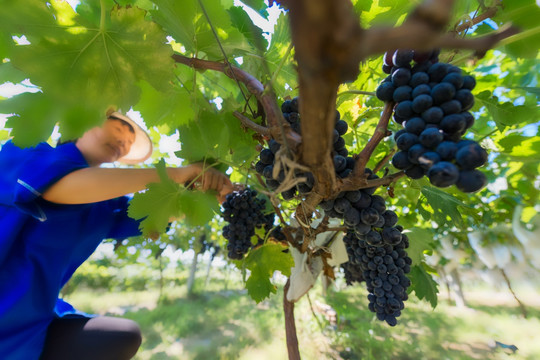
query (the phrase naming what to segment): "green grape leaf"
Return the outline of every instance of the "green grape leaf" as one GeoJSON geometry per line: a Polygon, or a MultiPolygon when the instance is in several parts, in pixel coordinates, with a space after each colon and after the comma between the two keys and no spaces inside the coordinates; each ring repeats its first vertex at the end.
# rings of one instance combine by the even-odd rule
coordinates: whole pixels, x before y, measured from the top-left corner
{"type": "Polygon", "coordinates": [[[23,147],[27,147],[35,145],[40,142],[46,141],[52,132],[55,124],[58,119],[59,113],[53,104],[47,96],[41,93],[23,93],[0,102],[0,113],[8,114],[13,113],[17,114],[9,117],[4,127],[12,129],[11,134],[14,143],[18,146],[23,147]]]}
{"type": "Polygon", "coordinates": [[[431,249],[431,246],[434,242],[433,233],[427,229],[413,227],[407,234],[409,241],[409,247],[407,250],[408,255],[412,260],[413,264],[420,264],[424,259],[424,251],[431,249]]]}
{"type": "Polygon", "coordinates": [[[437,302],[438,286],[431,275],[426,271],[426,265],[424,264],[417,265],[411,266],[411,272],[407,275],[411,280],[410,292],[414,291],[418,299],[424,299],[430,303],[433,309],[437,306],[437,302]]]}
{"type": "Polygon", "coordinates": [[[508,126],[524,123],[532,123],[538,120],[540,112],[537,106],[515,105],[509,102],[500,103],[497,97],[492,95],[489,91],[484,91],[476,96],[480,103],[485,106],[500,130],[503,131],[508,126]]]}
{"type": "Polygon", "coordinates": [[[292,266],[294,266],[294,261],[291,255],[282,251],[287,248],[279,243],[273,243],[269,242],[256,249],[249,253],[245,260],[245,267],[252,272],[246,282],[246,287],[250,296],[258,303],[268,297],[272,293],[276,293],[276,286],[269,281],[275,270],[279,271],[285,276],[290,276],[292,266]]]}
{"type": "MultiPolygon", "coordinates": [[[[196,54],[201,58],[205,53],[211,60],[223,59],[223,54],[216,38],[202,8],[197,0],[174,1],[168,0],[153,0],[160,10],[151,10],[152,18],[165,29],[175,40],[183,45],[188,52],[196,54]]],[[[253,50],[243,35],[232,26],[230,17],[226,10],[233,4],[225,5],[219,0],[206,0],[203,3],[204,7],[221,45],[227,56],[231,58],[253,50]]]]}
{"type": "Polygon", "coordinates": [[[191,101],[190,94],[184,89],[172,89],[166,93],[157,90],[146,81],[142,81],[138,84],[142,91],[140,101],[134,107],[135,110],[139,111],[145,120],[147,126],[150,127],[165,123],[169,125],[171,129],[175,129],[190,122],[195,116],[194,111],[191,105],[191,101]]]}
{"type": "MultiPolygon", "coordinates": [[[[117,6],[98,23],[91,24],[92,18],[86,18],[82,15],[73,18],[78,21],[71,26],[50,25],[57,30],[53,34],[46,33],[40,38],[35,35],[34,41],[29,45],[15,47],[12,59],[13,65],[24,71],[30,78],[32,82],[40,86],[52,99],[57,107],[72,107],[71,112],[78,108],[96,109],[103,115],[108,106],[113,105],[126,111],[139,100],[140,90],[135,84],[140,80],[145,80],[157,89],[164,91],[170,87],[169,81],[173,78],[174,63],[171,57],[172,49],[166,43],[165,35],[157,25],[144,19],[146,12],[135,7],[121,8],[117,6]],[[86,24],[91,27],[80,26],[86,24]]],[[[68,128],[80,130],[74,132],[80,134],[90,126],[97,125],[104,120],[100,117],[94,117],[93,122],[73,122],[68,128]]],[[[21,20],[24,25],[30,20],[21,20]]],[[[61,124],[69,119],[60,119],[61,124]]]]}
{"type": "Polygon", "coordinates": [[[178,152],[178,156],[191,162],[200,160],[207,157],[212,157],[218,159],[226,156],[229,151],[229,129],[224,123],[219,114],[204,111],[199,114],[198,119],[190,124],[179,128],[180,138],[182,142],[182,149],[178,152]]]}
{"type": "Polygon", "coordinates": [[[240,31],[252,46],[260,51],[265,51],[268,45],[267,40],[263,37],[262,33],[262,29],[254,25],[252,21],[246,12],[240,7],[231,7],[228,11],[231,18],[232,25],[240,31]]]}
{"type": "Polygon", "coordinates": [[[128,211],[128,215],[137,220],[142,220],[140,224],[140,229],[145,236],[155,232],[161,233],[166,231],[170,217],[177,216],[181,213],[181,208],[178,199],[183,189],[166,175],[165,161],[162,159],[156,166],[161,182],[148,184],[147,191],[135,194],[129,205],[128,211]]]}
{"type": "Polygon", "coordinates": [[[437,188],[429,186],[422,186],[422,194],[426,197],[427,201],[433,210],[437,223],[442,224],[447,223],[447,216],[449,216],[454,223],[459,226],[463,225],[463,220],[458,207],[468,207],[465,204],[455,197],[437,188]]]}
{"type": "Polygon", "coordinates": [[[179,194],[178,199],[180,213],[185,214],[186,223],[191,226],[199,226],[209,223],[216,213],[219,213],[219,204],[215,195],[210,192],[204,193],[197,191],[185,191],[179,194]]]}

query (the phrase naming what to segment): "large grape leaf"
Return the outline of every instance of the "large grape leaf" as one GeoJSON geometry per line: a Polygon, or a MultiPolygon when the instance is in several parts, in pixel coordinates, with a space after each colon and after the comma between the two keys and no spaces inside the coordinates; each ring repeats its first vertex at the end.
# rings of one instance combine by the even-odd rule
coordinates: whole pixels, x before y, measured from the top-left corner
{"type": "Polygon", "coordinates": [[[232,25],[240,31],[248,41],[252,47],[260,51],[265,51],[268,45],[267,40],[263,37],[261,28],[255,26],[250,18],[246,12],[240,7],[231,7],[228,11],[231,19],[232,25]]]}
{"type": "Polygon", "coordinates": [[[215,214],[219,213],[219,204],[213,192],[203,193],[196,191],[184,191],[178,195],[178,200],[180,212],[185,215],[186,223],[191,226],[200,226],[208,223],[213,218],[215,214]]]}
{"type": "Polygon", "coordinates": [[[229,58],[236,57],[247,51],[252,53],[253,49],[249,44],[243,34],[232,26],[230,17],[226,10],[232,6],[232,1],[224,0],[204,0],[202,3],[218,37],[217,40],[198,0],[185,0],[181,1],[165,0],[153,0],[159,9],[151,11],[153,19],[165,29],[174,39],[185,47],[186,51],[203,58],[205,53],[211,60],[223,59],[223,54],[220,48],[220,43],[229,58]]]}
{"type": "Polygon", "coordinates": [[[180,139],[182,143],[182,149],[178,152],[178,156],[189,161],[200,161],[206,157],[210,157],[220,159],[228,155],[229,149],[229,129],[223,121],[220,114],[202,111],[196,121],[179,128],[180,135],[180,139]]]}
{"type": "Polygon", "coordinates": [[[166,231],[170,217],[178,217],[181,213],[181,206],[178,200],[183,189],[176,183],[167,176],[165,164],[163,158],[156,166],[161,182],[148,184],[147,191],[135,194],[129,205],[128,211],[128,215],[133,218],[138,220],[142,219],[140,225],[140,229],[145,236],[156,232],[161,233],[166,231]]]}
{"type": "MultiPolygon", "coordinates": [[[[41,37],[34,33],[30,21],[21,16],[17,18],[23,25],[22,30],[29,28],[33,36],[30,45],[20,46],[14,50],[12,58],[13,65],[24,71],[35,84],[39,85],[58,107],[77,109],[96,109],[103,115],[110,104],[126,111],[139,100],[140,90],[135,84],[140,80],[145,80],[158,90],[165,90],[169,88],[173,73],[172,48],[166,42],[165,35],[157,25],[145,19],[145,11],[133,7],[123,8],[116,6],[113,10],[91,7],[91,3],[86,5],[89,10],[78,15],[73,13],[70,21],[66,20],[68,9],[62,8],[63,17],[58,20],[72,25],[63,25],[54,22],[55,15],[52,10],[48,13],[50,26],[54,30],[46,30],[41,37]],[[95,18],[100,10],[104,16],[95,18]]],[[[97,125],[104,119],[84,111],[66,128],[76,130],[68,135],[75,138],[88,128],[84,124],[97,125]]],[[[32,0],[27,6],[40,9],[41,2],[32,0]]],[[[20,16],[23,9],[28,7],[18,6],[17,10],[20,16]]],[[[60,118],[62,131],[62,124],[70,120],[60,118]]]]}
{"type": "Polygon", "coordinates": [[[142,90],[140,101],[134,106],[135,110],[139,111],[145,120],[146,125],[150,127],[166,123],[171,129],[175,129],[190,122],[195,116],[191,101],[191,95],[184,89],[172,89],[165,93],[158,91],[146,81],[141,81],[139,86],[142,90]]]}
{"type": "Polygon", "coordinates": [[[245,267],[252,272],[247,280],[246,285],[249,295],[258,303],[270,295],[270,293],[276,293],[276,286],[269,281],[275,271],[279,271],[285,276],[290,276],[292,266],[294,266],[294,261],[290,253],[283,253],[286,247],[278,243],[268,243],[250,252],[245,261],[245,267]]]}
{"type": "Polygon", "coordinates": [[[11,115],[6,123],[6,127],[12,129],[11,134],[14,138],[14,143],[21,147],[26,147],[34,145],[47,139],[53,130],[59,114],[54,105],[47,96],[41,93],[25,93],[10,98],[0,102],[0,113],[14,113],[19,115],[11,115]]]}
{"type": "Polygon", "coordinates": [[[504,11],[499,11],[497,15],[494,19],[502,24],[510,22],[520,28],[521,33],[502,41],[509,53],[515,56],[531,58],[535,58],[538,53],[540,46],[540,23],[538,20],[540,17],[540,8],[535,0],[503,0],[504,11]]]}
{"type": "Polygon", "coordinates": [[[416,295],[420,300],[424,299],[429,302],[434,309],[437,304],[437,300],[438,288],[437,284],[433,279],[431,275],[425,269],[426,265],[424,264],[417,265],[411,266],[411,270],[408,276],[411,280],[410,292],[414,291],[416,295]]]}
{"type": "Polygon", "coordinates": [[[436,220],[439,224],[443,224],[447,222],[447,216],[449,216],[454,224],[458,226],[464,225],[463,224],[462,216],[458,207],[466,207],[468,206],[455,197],[437,188],[429,186],[424,186],[422,189],[422,193],[431,207],[434,211],[434,215],[436,220]]]}
{"type": "Polygon", "coordinates": [[[477,95],[476,98],[482,105],[484,105],[501,131],[505,130],[507,126],[525,123],[532,123],[538,120],[540,111],[538,106],[515,105],[510,102],[501,103],[496,96],[492,95],[489,91],[484,91],[477,95]]]}
{"type": "Polygon", "coordinates": [[[433,234],[432,232],[426,229],[414,227],[407,233],[409,240],[410,245],[407,251],[408,255],[412,260],[413,264],[420,264],[424,259],[424,251],[431,249],[431,245],[434,243],[433,234]]]}

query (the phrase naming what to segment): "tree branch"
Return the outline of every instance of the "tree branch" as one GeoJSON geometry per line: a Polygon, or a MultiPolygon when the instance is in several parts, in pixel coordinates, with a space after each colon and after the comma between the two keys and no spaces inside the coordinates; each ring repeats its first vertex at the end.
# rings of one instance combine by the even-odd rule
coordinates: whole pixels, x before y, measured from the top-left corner
{"type": "Polygon", "coordinates": [[[239,112],[234,110],[233,114],[235,117],[239,119],[243,126],[244,126],[251,129],[256,132],[262,135],[269,136],[271,135],[270,129],[261,125],[255,123],[250,119],[243,115],[239,112]]]}
{"type": "Polygon", "coordinates": [[[373,135],[368,142],[362,151],[357,155],[355,167],[353,171],[353,177],[363,177],[364,175],[365,167],[376,147],[380,142],[387,134],[388,130],[387,130],[389,121],[393,111],[394,102],[386,102],[380,119],[377,125],[373,135]]]}
{"type": "Polygon", "coordinates": [[[253,94],[262,105],[265,112],[271,136],[277,141],[281,143],[287,143],[287,146],[295,152],[301,142],[301,137],[291,129],[289,125],[285,120],[277,103],[276,97],[270,89],[264,87],[262,83],[250,74],[240,69],[225,63],[194,58],[190,58],[179,54],[173,54],[172,57],[177,62],[197,69],[212,70],[221,72],[233,79],[235,79],[243,83],[251,94],[253,94]],[[284,129],[284,134],[281,130],[284,129]]]}
{"type": "Polygon", "coordinates": [[[483,13],[469,20],[457,25],[454,29],[454,31],[458,33],[468,29],[473,26],[478,24],[479,23],[496,15],[497,11],[498,11],[497,6],[500,6],[499,5],[488,8],[484,13],[483,13]]]}

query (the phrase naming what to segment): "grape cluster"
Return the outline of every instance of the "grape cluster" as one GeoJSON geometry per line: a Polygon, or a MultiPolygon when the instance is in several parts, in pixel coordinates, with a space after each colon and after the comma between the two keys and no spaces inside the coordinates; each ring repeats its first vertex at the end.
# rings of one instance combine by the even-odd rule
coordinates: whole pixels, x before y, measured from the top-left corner
{"type": "MultiPolygon", "coordinates": [[[[223,227],[223,235],[228,241],[227,247],[229,259],[240,260],[247,253],[252,246],[251,238],[255,233],[255,228],[264,227],[267,232],[273,228],[275,213],[264,214],[266,200],[261,198],[257,198],[258,192],[252,189],[244,189],[246,190],[235,191],[227,195],[226,200],[222,205],[223,207],[222,216],[229,224],[223,227]]],[[[275,237],[281,237],[280,232],[276,227],[273,232],[275,237]]]]}
{"type": "Polygon", "coordinates": [[[393,156],[392,163],[397,169],[404,170],[406,175],[416,180],[426,175],[434,186],[443,187],[454,185],[463,192],[474,192],[484,187],[487,182],[485,175],[477,169],[487,161],[487,153],[477,142],[460,139],[474,123],[474,117],[469,111],[474,103],[474,96],[470,91],[477,85],[474,77],[462,74],[459,68],[449,64],[438,62],[438,51],[423,53],[407,50],[398,50],[384,55],[383,71],[390,74],[377,88],[376,95],[380,100],[397,102],[394,111],[394,121],[404,126],[394,136],[399,151],[393,156]]]}
{"type": "Polygon", "coordinates": [[[404,308],[404,303],[408,298],[407,289],[411,283],[405,274],[409,273],[412,261],[405,250],[409,245],[409,240],[406,234],[401,234],[401,225],[394,228],[399,234],[392,242],[384,241],[373,245],[368,235],[360,235],[356,232],[349,230],[344,238],[348,255],[350,260],[342,265],[345,273],[345,278],[348,285],[359,282],[365,281],[368,292],[369,309],[376,314],[379,320],[384,321],[394,327],[397,323],[397,319],[404,308]]]}
{"type": "MultiPolygon", "coordinates": [[[[404,275],[410,272],[410,266],[412,262],[405,250],[409,245],[408,236],[402,233],[403,228],[397,224],[398,218],[394,211],[386,209],[385,201],[383,197],[374,194],[376,187],[352,191],[341,192],[336,198],[322,201],[319,205],[329,217],[343,219],[348,230],[344,239],[349,259],[346,263],[342,264],[347,284],[351,285],[355,282],[366,281],[370,310],[377,313],[377,318],[393,326],[397,324],[396,318],[400,316],[400,312],[404,307],[404,302],[408,297],[406,291],[411,281],[404,275]]],[[[375,179],[379,177],[366,167],[367,179],[375,179]]],[[[343,171],[335,160],[335,170],[338,175],[343,171]]],[[[355,165],[353,160],[350,170],[355,165]]]]}
{"type": "MultiPolygon", "coordinates": [[[[284,168],[274,177],[274,171],[275,157],[281,146],[276,140],[272,139],[268,141],[268,146],[262,149],[259,156],[259,160],[255,165],[255,170],[265,178],[265,182],[269,189],[273,191],[277,189],[285,179],[286,175],[284,168]]],[[[333,133],[333,155],[340,157],[339,161],[345,161],[346,157],[348,162],[354,164],[353,158],[347,159],[348,152],[345,146],[345,141],[342,136],[348,131],[348,125],[346,121],[340,119],[340,113],[336,110],[336,121],[333,133]]],[[[296,178],[305,177],[305,181],[281,192],[281,194],[284,200],[289,200],[293,198],[298,194],[307,194],[312,190],[315,180],[312,172],[298,172],[294,174],[296,178]]],[[[296,97],[291,100],[287,100],[282,103],[281,108],[284,117],[294,131],[301,135],[300,115],[298,105],[298,98],[296,97]]],[[[349,174],[351,170],[349,168],[348,172],[344,173],[344,177],[349,174]]]]}

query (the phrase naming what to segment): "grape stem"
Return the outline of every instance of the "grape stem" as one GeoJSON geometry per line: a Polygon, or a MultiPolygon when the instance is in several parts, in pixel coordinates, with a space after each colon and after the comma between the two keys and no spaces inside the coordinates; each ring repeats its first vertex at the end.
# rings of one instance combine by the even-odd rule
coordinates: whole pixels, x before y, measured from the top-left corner
{"type": "Polygon", "coordinates": [[[454,31],[458,33],[468,29],[477,24],[496,15],[497,11],[498,11],[497,6],[501,6],[500,1],[498,4],[494,6],[487,9],[486,11],[479,15],[473,18],[458,25],[454,28],[454,31]]]}
{"type": "Polygon", "coordinates": [[[232,79],[236,79],[244,84],[250,93],[254,95],[263,107],[269,125],[268,129],[272,137],[281,143],[285,143],[293,152],[297,149],[301,142],[301,137],[291,129],[289,124],[285,120],[277,103],[276,96],[269,87],[264,87],[262,83],[249,73],[233,66],[229,63],[219,62],[187,57],[179,54],[173,54],[172,57],[176,62],[198,69],[220,71],[232,79]],[[283,135],[282,131],[283,127],[285,130],[283,135]]]}
{"type": "Polygon", "coordinates": [[[238,119],[239,119],[243,126],[244,126],[262,135],[266,136],[270,136],[271,134],[270,129],[264,126],[257,124],[250,119],[243,115],[239,112],[234,110],[233,115],[238,119]]]}
{"type": "Polygon", "coordinates": [[[374,151],[377,146],[387,134],[389,121],[393,111],[394,106],[394,102],[387,102],[384,107],[381,116],[374,132],[372,136],[364,148],[356,157],[356,161],[353,173],[353,178],[366,178],[367,174],[364,173],[366,165],[374,151]]]}
{"type": "Polygon", "coordinates": [[[389,152],[384,158],[380,160],[374,168],[373,171],[375,174],[381,170],[390,160],[396,152],[396,149],[394,148],[389,151],[389,152]]]}

